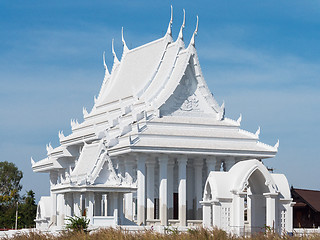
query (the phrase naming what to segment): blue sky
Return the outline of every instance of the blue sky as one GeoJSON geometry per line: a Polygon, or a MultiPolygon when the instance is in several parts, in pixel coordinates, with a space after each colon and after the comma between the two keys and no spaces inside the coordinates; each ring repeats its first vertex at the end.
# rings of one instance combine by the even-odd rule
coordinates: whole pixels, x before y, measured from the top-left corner
{"type": "Polygon", "coordinates": [[[30,161],[31,155],[37,161],[45,157],[46,153],[45,145],[50,142],[54,147],[58,145],[58,131],[63,130],[65,135],[70,133],[70,118],[82,119],[82,107],[92,108],[93,98],[97,94],[103,79],[104,71],[102,61],[102,52],[106,51],[108,67],[112,68],[111,39],[115,38],[115,47],[117,54],[121,57],[121,27],[124,26],[126,42],[130,49],[161,37],[165,34],[170,15],[170,4],[174,7],[173,36],[177,37],[182,21],[183,7],[186,11],[186,27],[184,32],[185,40],[188,43],[196,24],[196,15],[199,15],[199,30],[196,43],[202,69],[209,87],[220,104],[225,100],[227,117],[235,119],[242,113],[242,128],[254,133],[261,126],[260,140],[273,146],[280,139],[279,154],[273,159],[265,160],[266,165],[274,168],[276,172],[284,173],[293,187],[320,189],[319,173],[320,99],[320,1],[243,1],[239,0],[219,1],[170,1],[166,0],[152,1],[139,0],[115,1],[29,1],[0,1],[0,8],[0,161],[12,161],[24,172],[23,185],[25,190],[34,189],[38,200],[41,195],[49,194],[48,174],[32,173],[30,161]]]}

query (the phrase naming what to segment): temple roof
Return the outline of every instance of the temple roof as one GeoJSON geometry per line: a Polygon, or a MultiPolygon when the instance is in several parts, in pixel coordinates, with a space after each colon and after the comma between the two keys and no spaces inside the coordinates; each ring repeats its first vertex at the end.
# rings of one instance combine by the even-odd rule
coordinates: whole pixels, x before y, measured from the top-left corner
{"type": "Polygon", "coordinates": [[[164,151],[171,152],[174,148],[178,152],[218,155],[239,155],[246,159],[252,157],[261,159],[275,156],[279,144],[271,146],[259,142],[259,129],[255,134],[240,129],[241,117],[236,121],[225,118],[224,104],[219,105],[210,91],[203,76],[195,46],[195,39],[198,29],[198,18],[195,31],[187,48],[183,39],[184,19],[178,38],[174,41],[171,34],[172,15],[171,17],[167,33],[159,39],[130,50],[126,46],[122,31],[123,53],[119,62],[112,45],[114,63],[110,73],[105,63],[105,76],[98,96],[91,111],[83,109],[84,121],[79,123],[78,120],[71,120],[72,133],[66,137],[59,131],[60,146],[54,149],[50,146],[48,150],[48,157],[39,163],[32,163],[34,171],[41,171],[42,164],[45,171],[55,168],[58,163],[79,157],[78,162],[88,162],[88,168],[84,169],[77,164],[71,175],[81,175],[85,172],[92,172],[102,148],[96,148],[97,142],[108,152],[114,154],[121,154],[129,151],[164,151]],[[78,147],[82,148],[81,155],[73,150],[78,147]],[[89,145],[92,145],[93,152],[89,151],[89,145]]]}

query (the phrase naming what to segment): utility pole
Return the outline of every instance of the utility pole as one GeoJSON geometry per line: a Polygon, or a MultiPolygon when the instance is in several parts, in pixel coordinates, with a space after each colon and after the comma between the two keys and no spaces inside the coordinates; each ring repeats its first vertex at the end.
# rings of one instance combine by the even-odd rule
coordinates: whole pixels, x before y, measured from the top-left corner
{"type": "Polygon", "coordinates": [[[18,224],[17,226],[18,220],[18,201],[16,204],[16,213],[15,226],[15,230],[17,230],[17,228],[18,224]]]}

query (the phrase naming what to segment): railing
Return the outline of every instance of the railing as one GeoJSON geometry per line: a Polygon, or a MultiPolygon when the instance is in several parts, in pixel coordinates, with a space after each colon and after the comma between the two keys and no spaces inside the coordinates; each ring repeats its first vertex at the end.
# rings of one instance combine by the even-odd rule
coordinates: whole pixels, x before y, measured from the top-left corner
{"type": "Polygon", "coordinates": [[[150,219],[152,220],[148,219],[146,221],[146,225],[149,226],[155,226],[159,225],[160,227],[161,224],[159,219],[150,219]]]}
{"type": "Polygon", "coordinates": [[[93,219],[92,225],[95,226],[115,226],[117,224],[115,220],[114,216],[94,216],[93,219]]]}
{"type": "Polygon", "coordinates": [[[190,227],[192,226],[197,227],[202,227],[202,220],[187,220],[187,226],[190,227]]]}

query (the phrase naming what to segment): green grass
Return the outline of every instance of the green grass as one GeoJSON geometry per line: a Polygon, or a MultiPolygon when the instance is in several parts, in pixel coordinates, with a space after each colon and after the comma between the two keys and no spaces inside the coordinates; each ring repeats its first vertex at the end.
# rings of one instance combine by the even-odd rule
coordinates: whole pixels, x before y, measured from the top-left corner
{"type": "Polygon", "coordinates": [[[33,232],[17,235],[12,238],[2,238],[6,240],[12,239],[15,240],[23,240],[27,239],[38,240],[91,240],[112,240],[137,240],[135,239],[144,240],[171,240],[175,239],[180,240],[245,240],[269,240],[273,239],[294,240],[313,240],[320,239],[320,234],[315,234],[307,236],[297,236],[293,237],[287,236],[280,236],[276,234],[260,234],[249,237],[240,237],[232,236],[224,231],[219,229],[209,230],[201,228],[197,229],[192,229],[186,232],[171,231],[165,234],[161,234],[157,232],[150,230],[141,231],[133,232],[128,232],[119,228],[116,229],[112,228],[105,228],[107,229],[102,229],[88,233],[75,231],[68,231],[62,232],[56,236],[49,234],[33,232]]]}

